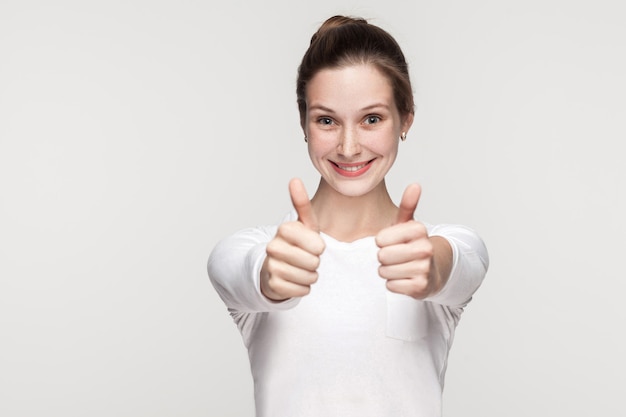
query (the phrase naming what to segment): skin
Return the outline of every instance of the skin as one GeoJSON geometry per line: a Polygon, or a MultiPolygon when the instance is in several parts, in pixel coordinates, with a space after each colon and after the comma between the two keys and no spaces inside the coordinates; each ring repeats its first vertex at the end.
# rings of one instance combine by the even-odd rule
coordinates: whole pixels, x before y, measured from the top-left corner
{"type": "Polygon", "coordinates": [[[298,214],[298,220],[281,224],[274,239],[267,244],[267,255],[261,270],[261,291],[268,299],[279,301],[307,295],[318,278],[317,269],[325,246],[320,231],[339,240],[349,242],[368,236],[374,236],[378,246],[379,274],[390,291],[421,299],[437,293],[447,282],[452,267],[452,250],[446,239],[439,237],[428,237],[426,227],[413,218],[422,191],[418,184],[410,184],[406,189],[398,207],[393,203],[385,184],[385,176],[396,160],[400,133],[408,131],[413,121],[413,114],[400,114],[395,104],[392,87],[387,78],[373,66],[364,64],[320,71],[312,79],[307,88],[307,114],[303,126],[312,163],[321,175],[319,186],[311,201],[300,179],[293,179],[288,185],[293,206],[298,214]]]}

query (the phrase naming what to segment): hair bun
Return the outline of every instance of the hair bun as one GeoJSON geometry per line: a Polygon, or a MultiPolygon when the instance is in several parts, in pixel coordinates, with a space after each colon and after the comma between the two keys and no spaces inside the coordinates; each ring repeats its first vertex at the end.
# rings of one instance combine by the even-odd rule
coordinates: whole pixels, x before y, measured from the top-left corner
{"type": "Polygon", "coordinates": [[[340,15],[336,15],[329,18],[318,28],[317,32],[313,35],[311,39],[311,44],[319,37],[327,32],[340,27],[354,25],[368,25],[368,23],[365,19],[357,17],[353,17],[340,15]]]}
{"type": "Polygon", "coordinates": [[[307,106],[306,101],[306,91],[307,85],[318,71],[328,68],[339,68],[352,65],[374,65],[389,81],[393,90],[395,104],[401,115],[406,115],[414,113],[414,102],[407,62],[400,47],[394,38],[386,31],[362,18],[336,15],[327,19],[314,34],[298,68],[298,75],[296,83],[296,95],[302,125],[305,123],[307,106]]]}

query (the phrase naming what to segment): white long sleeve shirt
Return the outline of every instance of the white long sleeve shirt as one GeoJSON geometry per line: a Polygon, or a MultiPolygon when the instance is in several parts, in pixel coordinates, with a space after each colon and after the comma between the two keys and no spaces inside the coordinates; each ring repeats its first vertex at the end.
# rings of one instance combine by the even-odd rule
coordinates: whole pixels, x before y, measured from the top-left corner
{"type": "MultiPolygon", "coordinates": [[[[347,244],[322,233],[326,245],[318,270],[319,278],[307,296],[279,302],[268,300],[260,291],[260,270],[266,255],[265,246],[276,235],[277,225],[243,230],[219,242],[209,257],[208,270],[211,281],[230,312],[241,333],[249,355],[254,386],[257,417],[418,417],[436,417],[441,415],[441,400],[448,354],[461,313],[484,278],[488,267],[488,253],[482,241],[470,228],[454,225],[427,226],[430,235],[442,236],[450,242],[453,252],[453,268],[446,286],[436,295],[422,301],[388,291],[378,272],[377,248],[373,235],[347,244]]],[[[296,220],[295,210],[284,221],[296,220]]]]}

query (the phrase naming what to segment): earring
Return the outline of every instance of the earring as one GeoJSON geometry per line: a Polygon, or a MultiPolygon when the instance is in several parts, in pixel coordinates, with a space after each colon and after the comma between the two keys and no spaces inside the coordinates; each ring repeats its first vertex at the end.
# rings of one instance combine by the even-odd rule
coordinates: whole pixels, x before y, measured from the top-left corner
{"type": "Polygon", "coordinates": [[[308,143],[308,139],[307,136],[304,136],[304,139],[305,143],[308,143]]]}
{"type": "Polygon", "coordinates": [[[401,141],[405,141],[407,136],[407,133],[406,132],[402,132],[400,136],[401,141]]]}

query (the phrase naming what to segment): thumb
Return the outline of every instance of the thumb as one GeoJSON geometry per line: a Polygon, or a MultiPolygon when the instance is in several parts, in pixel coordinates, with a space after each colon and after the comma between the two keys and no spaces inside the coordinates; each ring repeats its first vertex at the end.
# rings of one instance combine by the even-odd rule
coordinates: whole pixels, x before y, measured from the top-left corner
{"type": "Polygon", "coordinates": [[[414,213],[417,207],[420,198],[421,192],[421,186],[416,183],[408,185],[403,194],[399,208],[397,217],[396,224],[402,223],[410,221],[414,219],[414,213]]]}
{"type": "Polygon", "coordinates": [[[293,178],[289,183],[289,190],[292,203],[298,215],[298,220],[306,226],[318,232],[319,228],[316,217],[314,213],[305,187],[301,180],[297,178],[293,178]]]}

